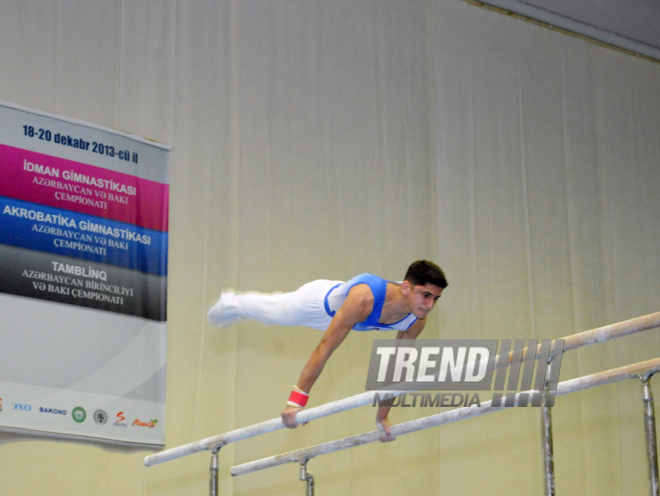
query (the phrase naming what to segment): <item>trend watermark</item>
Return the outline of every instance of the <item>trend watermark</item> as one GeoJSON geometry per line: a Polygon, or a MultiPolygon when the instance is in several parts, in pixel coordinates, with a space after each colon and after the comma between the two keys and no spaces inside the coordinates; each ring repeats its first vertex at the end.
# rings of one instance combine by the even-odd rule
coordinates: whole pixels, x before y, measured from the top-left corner
{"type": "Polygon", "coordinates": [[[419,340],[413,341],[388,339],[374,340],[365,390],[380,390],[374,396],[373,405],[401,407],[420,406],[431,406],[450,407],[481,405],[478,391],[492,391],[491,407],[500,407],[553,406],[558,380],[564,345],[564,340],[543,340],[529,339],[526,345],[523,339],[487,339],[419,340]],[[419,393],[415,391],[466,391],[466,393],[419,393]],[[406,391],[400,395],[389,391],[406,391]]]}

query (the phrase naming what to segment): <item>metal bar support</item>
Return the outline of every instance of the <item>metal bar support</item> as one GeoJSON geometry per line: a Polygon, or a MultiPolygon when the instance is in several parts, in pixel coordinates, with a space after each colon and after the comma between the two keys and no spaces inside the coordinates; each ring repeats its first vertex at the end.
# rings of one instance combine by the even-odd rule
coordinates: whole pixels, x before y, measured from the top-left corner
{"type": "Polygon", "coordinates": [[[544,484],[545,496],[554,496],[555,492],[554,461],[552,430],[552,426],[551,407],[546,405],[546,390],[544,390],[542,395],[541,416],[541,430],[543,450],[544,472],[544,484]]]}
{"type": "Polygon", "coordinates": [[[218,490],[219,468],[219,458],[218,454],[220,450],[220,447],[217,447],[212,450],[212,455],[210,465],[210,473],[209,492],[210,496],[218,496],[218,490]]]}
{"type": "Polygon", "coordinates": [[[649,494],[652,496],[660,496],[660,487],[658,469],[658,460],[657,443],[655,419],[654,400],[650,385],[651,373],[639,377],[642,383],[642,394],[644,405],[644,420],[647,455],[649,479],[649,494]]]}
{"type": "Polygon", "coordinates": [[[305,459],[300,462],[300,472],[299,481],[306,481],[306,496],[314,496],[314,481],[313,474],[307,471],[307,464],[310,459],[305,459]]]}
{"type": "MultiPolygon", "coordinates": [[[[555,496],[555,488],[554,453],[553,447],[552,422],[551,408],[554,404],[554,397],[556,393],[558,373],[561,362],[564,342],[559,343],[554,341],[552,350],[545,368],[545,377],[543,383],[543,390],[541,396],[541,432],[543,453],[544,469],[544,486],[545,496],[555,496]]],[[[541,363],[537,369],[537,375],[541,372],[541,363]]]]}

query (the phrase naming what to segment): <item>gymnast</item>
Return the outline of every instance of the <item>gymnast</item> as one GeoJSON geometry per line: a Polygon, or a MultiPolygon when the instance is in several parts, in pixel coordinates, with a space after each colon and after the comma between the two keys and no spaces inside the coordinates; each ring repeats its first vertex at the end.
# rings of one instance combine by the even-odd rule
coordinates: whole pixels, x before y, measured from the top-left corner
{"type": "MultiPolygon", "coordinates": [[[[218,300],[208,311],[208,321],[221,328],[248,319],[267,324],[286,326],[306,326],[325,331],[321,340],[306,363],[281,415],[284,425],[289,428],[297,428],[296,415],[306,405],[310,391],[333,352],[343,341],[351,329],[358,331],[377,330],[398,330],[397,339],[414,339],[423,331],[427,315],[433,308],[448,284],[442,269],[432,262],[420,260],[410,265],[402,282],[392,282],[370,274],[362,274],[348,281],[317,280],[306,284],[293,292],[272,294],[223,292],[218,300]]],[[[382,442],[394,440],[389,430],[392,424],[388,418],[390,406],[380,406],[376,418],[376,424],[383,433],[382,442]]]]}

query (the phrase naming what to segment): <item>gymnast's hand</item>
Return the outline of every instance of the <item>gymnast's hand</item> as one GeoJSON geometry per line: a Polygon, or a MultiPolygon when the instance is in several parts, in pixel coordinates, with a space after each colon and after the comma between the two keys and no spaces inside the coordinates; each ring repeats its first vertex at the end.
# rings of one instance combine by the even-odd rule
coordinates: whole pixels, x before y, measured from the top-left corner
{"type": "MultiPolygon", "coordinates": [[[[300,407],[287,406],[284,410],[281,415],[283,422],[286,427],[291,429],[295,428],[299,425],[296,421],[296,414],[300,411],[304,409],[300,407]]],[[[306,423],[301,424],[305,425],[306,423]]]]}
{"type": "Polygon", "coordinates": [[[390,429],[393,424],[389,420],[387,417],[383,419],[376,419],[376,423],[378,430],[384,434],[378,439],[382,442],[390,442],[396,439],[396,436],[392,435],[390,429]]]}

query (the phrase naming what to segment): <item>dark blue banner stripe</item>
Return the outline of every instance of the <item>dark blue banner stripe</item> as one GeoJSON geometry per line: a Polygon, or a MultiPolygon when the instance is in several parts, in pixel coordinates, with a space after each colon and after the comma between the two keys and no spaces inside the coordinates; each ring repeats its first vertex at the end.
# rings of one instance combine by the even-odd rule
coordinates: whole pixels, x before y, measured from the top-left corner
{"type": "Polygon", "coordinates": [[[167,275],[167,257],[168,233],[142,228],[129,224],[11,199],[0,196],[0,243],[17,247],[102,263],[162,276],[167,275]]]}

